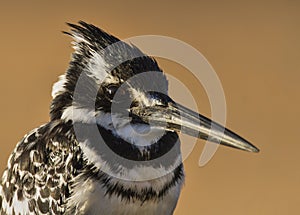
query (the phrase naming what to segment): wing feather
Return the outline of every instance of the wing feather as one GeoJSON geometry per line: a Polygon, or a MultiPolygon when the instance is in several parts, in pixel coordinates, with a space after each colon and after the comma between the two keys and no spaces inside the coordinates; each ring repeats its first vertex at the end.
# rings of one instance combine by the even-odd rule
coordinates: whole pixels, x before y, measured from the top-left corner
{"type": "Polygon", "coordinates": [[[17,145],[14,151],[9,158],[8,165],[3,174],[0,184],[0,214],[61,214],[65,212],[67,199],[70,195],[71,180],[80,170],[72,165],[80,161],[81,151],[72,134],[72,129],[67,124],[62,125],[58,122],[53,121],[28,133],[17,145]]]}

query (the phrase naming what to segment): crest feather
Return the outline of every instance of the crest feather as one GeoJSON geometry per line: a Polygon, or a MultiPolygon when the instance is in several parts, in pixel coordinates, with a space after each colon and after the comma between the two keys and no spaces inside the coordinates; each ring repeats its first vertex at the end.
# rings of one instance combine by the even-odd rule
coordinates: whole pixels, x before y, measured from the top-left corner
{"type": "Polygon", "coordinates": [[[87,46],[95,51],[99,51],[116,42],[120,41],[119,39],[91,24],[87,24],[87,23],[83,21],[79,21],[79,25],[70,23],[66,24],[71,27],[71,31],[69,32],[62,32],[64,33],[71,36],[74,40],[73,45],[74,43],[74,49],[77,50],[83,47],[83,46],[87,46]]]}

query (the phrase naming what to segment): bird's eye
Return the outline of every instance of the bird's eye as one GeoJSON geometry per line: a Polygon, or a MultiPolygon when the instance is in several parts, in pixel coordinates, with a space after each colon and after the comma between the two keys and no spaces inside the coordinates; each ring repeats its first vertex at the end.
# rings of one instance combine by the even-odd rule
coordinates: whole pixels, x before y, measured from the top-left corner
{"type": "Polygon", "coordinates": [[[115,94],[117,91],[119,87],[116,85],[110,84],[112,85],[108,85],[106,88],[106,93],[109,98],[112,99],[115,94]]]}

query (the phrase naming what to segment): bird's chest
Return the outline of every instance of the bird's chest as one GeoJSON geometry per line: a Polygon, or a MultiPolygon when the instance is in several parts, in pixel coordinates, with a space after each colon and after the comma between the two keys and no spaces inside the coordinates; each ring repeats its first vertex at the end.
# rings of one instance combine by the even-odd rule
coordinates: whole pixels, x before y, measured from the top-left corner
{"type": "MultiPolygon", "coordinates": [[[[167,193],[161,198],[146,198],[147,194],[148,193],[144,193],[145,199],[126,198],[117,192],[108,194],[108,189],[105,185],[100,183],[92,179],[87,180],[79,186],[75,186],[73,194],[68,202],[68,211],[72,214],[87,214],[91,215],[95,214],[108,215],[138,215],[142,214],[147,215],[158,215],[156,214],[172,215],[176,205],[180,192],[181,187],[181,183],[176,184],[176,185],[169,189],[167,193]]],[[[138,183],[134,185],[135,182],[132,182],[131,187],[135,187],[141,190],[143,189],[139,186],[143,186],[143,184],[138,183]]],[[[161,183],[159,180],[157,183],[161,183]]],[[[147,186],[145,181],[145,186],[147,186]]]]}

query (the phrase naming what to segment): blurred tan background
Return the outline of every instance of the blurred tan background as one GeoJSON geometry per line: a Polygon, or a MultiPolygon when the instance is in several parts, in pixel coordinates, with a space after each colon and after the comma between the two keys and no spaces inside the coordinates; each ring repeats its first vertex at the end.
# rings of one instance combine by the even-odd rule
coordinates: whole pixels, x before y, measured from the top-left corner
{"type": "MultiPolygon", "coordinates": [[[[62,34],[61,30],[69,30],[64,22],[76,22],[82,20],[92,23],[123,39],[135,35],[153,34],[169,36],[185,41],[201,52],[213,66],[222,82],[227,102],[227,126],[248,139],[262,150],[258,155],[221,147],[211,161],[203,168],[198,167],[198,160],[204,144],[201,140],[185,162],[186,174],[186,181],[175,215],[192,215],[205,214],[209,215],[228,214],[232,215],[249,214],[300,214],[300,157],[299,130],[300,102],[299,98],[300,88],[300,53],[300,1],[212,1],[208,3],[203,1],[167,2],[145,1],[111,2],[105,1],[62,1],[58,3],[35,1],[23,1],[15,2],[1,1],[0,12],[0,50],[1,76],[0,91],[1,103],[0,168],[1,174],[6,165],[7,159],[17,142],[30,130],[48,121],[48,113],[52,85],[67,68],[71,53],[70,38],[62,34]]],[[[188,85],[199,105],[199,111],[206,115],[210,115],[210,106],[204,90],[197,82],[178,65],[164,60],[159,60],[161,67],[167,72],[181,78],[188,85]]]]}

